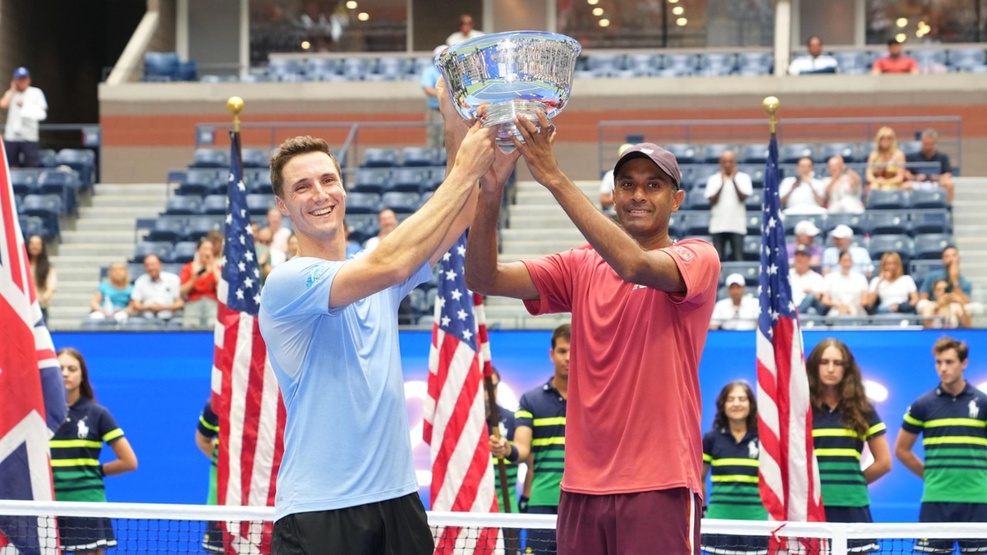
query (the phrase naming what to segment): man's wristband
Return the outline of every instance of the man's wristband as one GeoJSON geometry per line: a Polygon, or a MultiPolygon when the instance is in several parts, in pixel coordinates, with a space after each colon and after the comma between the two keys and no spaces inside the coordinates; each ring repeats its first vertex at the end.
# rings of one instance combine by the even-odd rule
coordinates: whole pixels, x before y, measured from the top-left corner
{"type": "Polygon", "coordinates": [[[510,452],[506,458],[510,462],[514,463],[518,462],[519,454],[517,447],[512,443],[509,443],[511,448],[510,452]]]}

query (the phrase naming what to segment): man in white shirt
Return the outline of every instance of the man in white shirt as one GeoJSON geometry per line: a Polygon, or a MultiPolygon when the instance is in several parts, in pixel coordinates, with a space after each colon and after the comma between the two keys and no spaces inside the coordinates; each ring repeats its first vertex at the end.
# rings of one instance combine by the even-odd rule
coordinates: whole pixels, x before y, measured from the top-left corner
{"type": "Polygon", "coordinates": [[[145,256],[143,263],[146,273],[137,278],[131,296],[131,306],[134,312],[138,313],[149,319],[170,320],[178,309],[182,308],[184,304],[180,289],[181,285],[179,276],[171,272],[161,271],[162,265],[160,260],[156,255],[150,254],[145,256]]]}
{"type": "Polygon", "coordinates": [[[853,270],[861,274],[868,280],[872,278],[874,267],[870,254],[867,249],[852,244],[853,234],[853,229],[844,224],[839,224],[829,233],[833,239],[834,246],[827,247],[823,254],[823,265],[822,272],[824,276],[833,271],[839,271],[839,256],[842,251],[849,251],[853,264],[853,270]]]}
{"type": "Polygon", "coordinates": [[[825,314],[828,310],[821,302],[821,295],[824,285],[824,279],[822,275],[811,269],[811,249],[805,245],[801,244],[796,247],[794,254],[794,263],[789,272],[789,281],[791,286],[793,303],[798,307],[799,314],[825,314]]]}
{"type": "Polygon", "coordinates": [[[44,93],[39,88],[30,86],[31,80],[30,72],[24,67],[19,67],[13,73],[10,87],[0,98],[0,109],[8,110],[4,133],[4,142],[10,167],[36,167],[40,166],[39,155],[39,122],[46,120],[48,107],[44,93]]]}
{"type": "Polygon", "coordinates": [[[459,30],[449,35],[446,40],[447,45],[452,46],[469,39],[485,35],[485,33],[474,29],[474,20],[470,14],[462,14],[459,19],[459,30]]]}
{"type": "Polygon", "coordinates": [[[797,167],[797,176],[786,177],[779,185],[779,192],[784,215],[796,214],[798,215],[823,214],[827,212],[825,205],[825,184],[814,177],[813,162],[809,157],[799,159],[797,167]]]}
{"type": "Polygon", "coordinates": [[[714,306],[709,327],[710,330],[720,329],[725,330],[752,330],[756,328],[758,318],[760,313],[758,301],[753,297],[746,294],[746,284],[745,279],[740,273],[731,273],[725,280],[728,290],[729,297],[718,301],[714,306]]]}
{"type": "Polygon", "coordinates": [[[790,63],[789,70],[789,75],[799,75],[829,73],[836,73],[838,70],[838,62],[834,57],[823,54],[823,47],[821,39],[817,36],[811,36],[807,42],[808,56],[800,56],[796,58],[790,63]]]}
{"type": "Polygon", "coordinates": [[[708,178],[703,195],[710,201],[711,213],[709,229],[714,247],[718,252],[721,261],[731,260],[736,261],[743,261],[743,238],[747,231],[745,201],[753,192],[752,179],[745,173],[737,170],[735,152],[727,150],[722,153],[719,161],[721,170],[708,178]]]}
{"type": "Polygon", "coordinates": [[[363,247],[365,251],[369,252],[375,249],[386,236],[396,229],[399,223],[395,212],[391,209],[385,208],[378,213],[378,217],[379,231],[377,235],[366,240],[363,247]]]}

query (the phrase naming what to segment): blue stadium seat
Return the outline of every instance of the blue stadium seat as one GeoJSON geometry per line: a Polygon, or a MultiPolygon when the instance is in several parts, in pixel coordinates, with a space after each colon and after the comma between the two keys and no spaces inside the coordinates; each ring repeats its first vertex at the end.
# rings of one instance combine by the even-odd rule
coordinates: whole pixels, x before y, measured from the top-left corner
{"type": "Polygon", "coordinates": [[[702,162],[706,164],[718,164],[721,155],[728,150],[736,151],[736,145],[717,143],[705,144],[702,150],[702,162]]]}
{"type": "Polygon", "coordinates": [[[248,194],[272,194],[273,192],[271,180],[269,172],[265,171],[250,177],[252,178],[246,184],[248,194]]]}
{"type": "Polygon", "coordinates": [[[362,167],[369,168],[392,167],[398,165],[398,150],[390,148],[368,148],[364,150],[362,167]]]}
{"type": "Polygon", "coordinates": [[[47,195],[37,194],[35,195],[26,195],[22,200],[19,210],[20,214],[39,217],[44,221],[44,225],[54,237],[60,235],[60,217],[63,213],[62,198],[56,195],[47,195]]]}
{"type": "Polygon", "coordinates": [[[916,235],[928,233],[952,233],[952,227],[951,214],[948,209],[924,209],[922,210],[912,210],[909,215],[912,233],[916,235]]]}
{"type": "Polygon", "coordinates": [[[194,153],[192,162],[189,167],[192,168],[217,168],[230,169],[230,163],[227,151],[222,149],[201,148],[197,148],[194,153]]]}
{"type": "Polygon", "coordinates": [[[868,229],[865,214],[840,214],[827,214],[824,224],[826,226],[821,228],[825,233],[826,238],[829,234],[837,225],[846,225],[851,228],[856,236],[861,236],[865,235],[868,229]]]}
{"type": "Polygon", "coordinates": [[[192,168],[187,171],[184,176],[175,192],[176,195],[196,195],[201,196],[207,194],[212,191],[215,185],[219,180],[216,169],[192,168]]]}
{"type": "MultiPolygon", "coordinates": [[[[149,241],[173,243],[179,241],[185,236],[186,220],[182,218],[166,217],[159,217],[154,222],[153,226],[148,232],[145,238],[149,241]]],[[[183,198],[181,197],[172,197],[175,198],[183,198]]]]}
{"type": "Polygon", "coordinates": [[[684,236],[700,236],[709,234],[709,226],[711,215],[709,211],[704,211],[690,210],[689,215],[679,226],[684,236]]]}
{"type": "Polygon", "coordinates": [[[218,230],[222,231],[224,217],[216,215],[200,215],[188,217],[187,224],[185,228],[184,240],[192,241],[196,241],[201,237],[213,230],[218,230]]]}
{"type": "Polygon", "coordinates": [[[387,191],[411,192],[420,193],[424,185],[426,175],[430,174],[430,170],[419,168],[404,168],[398,168],[393,171],[389,180],[387,191]]]}
{"type": "Polygon", "coordinates": [[[143,80],[152,82],[157,81],[172,81],[178,79],[179,69],[181,62],[176,52],[147,52],[144,56],[144,73],[143,80]]]}
{"type": "Polygon", "coordinates": [[[78,215],[78,196],[81,185],[75,170],[47,169],[41,173],[38,186],[41,194],[52,194],[61,197],[64,210],[66,214],[71,214],[78,215]]]}
{"type": "Polygon", "coordinates": [[[246,197],[247,208],[251,216],[262,216],[266,214],[269,208],[275,205],[274,197],[272,193],[263,193],[261,194],[247,194],[246,197]]]}
{"type": "Polygon", "coordinates": [[[906,140],[898,142],[898,146],[906,156],[916,154],[920,152],[922,148],[921,141],[917,140],[906,140]]]}
{"type": "Polygon", "coordinates": [[[734,272],[743,275],[748,286],[758,286],[760,267],[760,262],[747,261],[737,262],[733,261],[721,262],[721,271],[718,284],[723,285],[726,277],[734,272]]]}
{"type": "Polygon", "coordinates": [[[699,150],[695,145],[684,143],[671,143],[662,146],[675,156],[679,164],[692,164],[698,162],[699,150]]]}
{"type": "Polygon", "coordinates": [[[797,163],[802,158],[807,157],[813,160],[814,156],[814,149],[813,145],[806,143],[790,143],[781,146],[779,153],[779,162],[783,164],[790,164],[797,163]]]}
{"type": "Polygon", "coordinates": [[[662,56],[662,70],[673,70],[679,72],[683,75],[691,75],[697,69],[698,63],[698,56],[694,54],[666,54],[662,56]]]}
{"type": "Polygon", "coordinates": [[[76,149],[67,148],[59,150],[56,156],[56,164],[68,166],[77,172],[82,190],[87,190],[93,183],[95,179],[95,155],[94,151],[87,149],[76,149]]]}
{"type": "Polygon", "coordinates": [[[856,74],[863,72],[859,70],[869,71],[871,66],[871,60],[864,52],[858,51],[838,51],[832,53],[833,57],[837,60],[839,67],[841,73],[856,74]]]}
{"type": "Polygon", "coordinates": [[[910,209],[944,209],[948,208],[948,203],[946,193],[941,189],[933,190],[915,190],[911,191],[908,197],[910,209]]]}
{"type": "Polygon", "coordinates": [[[377,60],[372,58],[346,58],[343,59],[340,73],[350,81],[361,80],[368,74],[374,73],[377,64],[377,60]]]}
{"type": "Polygon", "coordinates": [[[588,69],[592,71],[602,70],[620,70],[625,69],[624,60],[624,56],[622,55],[603,53],[594,53],[587,57],[588,69]]]}
{"type": "Polygon", "coordinates": [[[867,200],[867,209],[874,209],[903,210],[909,205],[904,191],[898,190],[870,190],[867,200]]]}
{"type": "Polygon", "coordinates": [[[940,259],[935,260],[912,260],[908,265],[908,272],[911,276],[920,290],[928,273],[934,270],[940,270],[944,268],[940,259]]]}
{"type": "Polygon", "coordinates": [[[894,235],[909,234],[910,228],[907,214],[894,210],[872,210],[865,213],[865,224],[869,234],[874,235],[894,235]]]}
{"type": "Polygon", "coordinates": [[[243,165],[245,169],[250,168],[268,168],[270,160],[268,156],[268,149],[244,148],[241,153],[243,165]]]}
{"type": "Polygon", "coordinates": [[[761,236],[762,218],[762,212],[758,211],[748,211],[746,215],[747,231],[748,235],[754,235],[761,236]]]}
{"type": "Polygon", "coordinates": [[[401,159],[404,166],[417,167],[433,166],[436,162],[437,157],[435,149],[428,147],[419,147],[405,147],[402,151],[401,159]]]}
{"type": "Polygon", "coordinates": [[[375,214],[379,211],[380,195],[376,193],[354,192],[347,193],[346,204],[347,217],[351,214],[375,214]]]}
{"type": "Polygon", "coordinates": [[[685,237],[685,223],[691,215],[690,211],[684,209],[670,213],[669,222],[669,235],[675,239],[679,239],[685,237]]]}
{"type": "Polygon", "coordinates": [[[742,146],[738,155],[738,163],[743,164],[758,164],[762,166],[765,164],[768,156],[768,148],[762,144],[747,144],[742,146]]]}
{"type": "Polygon", "coordinates": [[[384,77],[388,80],[400,80],[405,78],[405,76],[409,75],[412,64],[411,60],[407,58],[392,56],[379,58],[375,70],[376,74],[384,77]]]}
{"type": "Polygon", "coordinates": [[[743,240],[743,256],[745,261],[760,261],[760,256],[762,244],[762,237],[759,235],[746,235],[743,240]]]}
{"type": "Polygon", "coordinates": [[[958,71],[970,71],[976,67],[981,67],[987,64],[987,57],[984,48],[959,48],[948,51],[947,62],[950,67],[958,71]]]}
{"type": "Polygon", "coordinates": [[[873,260],[880,260],[881,256],[888,252],[897,252],[902,259],[903,265],[907,265],[912,258],[913,248],[912,239],[905,235],[876,235],[869,238],[866,244],[867,248],[870,253],[873,260]]]}
{"type": "Polygon", "coordinates": [[[46,226],[43,218],[36,216],[20,215],[18,219],[19,220],[22,236],[25,240],[33,235],[37,235],[41,237],[45,240],[53,239],[57,236],[51,233],[46,226]]]}
{"type": "Polygon", "coordinates": [[[303,68],[306,74],[310,75],[335,74],[339,74],[341,63],[339,58],[309,58],[304,61],[303,68]]]}
{"type": "Polygon", "coordinates": [[[705,70],[708,75],[720,76],[732,74],[737,68],[737,58],[736,54],[730,53],[706,53],[699,56],[698,67],[701,70],[705,70]]]}
{"type": "Polygon", "coordinates": [[[656,54],[629,54],[626,58],[625,63],[626,67],[641,76],[653,75],[661,66],[662,61],[660,56],[656,54]]]}
{"type": "Polygon", "coordinates": [[[773,68],[773,54],[769,52],[742,52],[737,55],[737,65],[742,74],[749,75],[771,75],[773,68]]]}
{"type": "Polygon", "coordinates": [[[305,70],[300,60],[287,58],[271,58],[268,64],[268,75],[280,81],[283,76],[288,75],[303,75],[305,70]]]}
{"type": "Polygon", "coordinates": [[[156,255],[164,262],[170,261],[172,246],[171,242],[161,242],[141,241],[136,244],[134,254],[130,261],[137,263],[143,262],[145,256],[152,254],[156,255]]]}
{"type": "Polygon", "coordinates": [[[39,161],[40,167],[45,168],[54,168],[58,165],[56,161],[57,153],[52,149],[41,149],[39,152],[39,161]]]}
{"type": "Polygon", "coordinates": [[[356,172],[352,185],[350,187],[350,191],[359,192],[371,192],[380,194],[385,190],[390,177],[391,170],[386,168],[365,168],[356,172]]]}
{"type": "Polygon", "coordinates": [[[211,194],[206,196],[202,199],[202,203],[200,207],[200,213],[208,215],[225,215],[227,210],[227,195],[211,194]]]}
{"type": "Polygon", "coordinates": [[[845,163],[854,163],[866,159],[866,155],[862,158],[855,143],[839,142],[834,143],[824,143],[818,151],[816,162],[823,164],[827,163],[830,158],[836,155],[842,156],[845,163]]]}
{"type": "Polygon", "coordinates": [[[10,171],[10,179],[15,195],[23,196],[29,194],[40,194],[40,189],[39,182],[42,171],[40,168],[12,168],[10,171]]]}
{"type": "Polygon", "coordinates": [[[197,242],[189,241],[180,241],[175,243],[170,253],[170,257],[168,262],[186,264],[192,261],[195,255],[197,248],[197,242]]]}
{"type": "Polygon", "coordinates": [[[933,73],[937,71],[944,71],[940,69],[945,67],[947,60],[947,54],[945,50],[939,49],[923,49],[919,50],[912,50],[906,53],[911,56],[917,61],[921,71],[924,73],[933,73]]]}
{"type": "Polygon", "coordinates": [[[384,193],[381,197],[380,206],[389,208],[398,214],[409,214],[417,210],[421,202],[421,197],[419,193],[394,191],[384,193]]]}
{"type": "Polygon", "coordinates": [[[755,188],[752,193],[745,200],[745,206],[748,211],[756,211],[761,210],[763,202],[763,189],[755,188]]]}
{"type": "Polygon", "coordinates": [[[916,235],[914,239],[913,258],[923,260],[937,260],[941,261],[941,254],[943,249],[954,244],[952,235],[948,234],[933,234],[924,234],[916,235]]]}
{"type": "Polygon", "coordinates": [[[164,214],[171,215],[191,215],[201,213],[201,197],[194,195],[175,195],[167,198],[164,214]]]}
{"type": "Polygon", "coordinates": [[[710,202],[705,196],[704,186],[687,191],[686,198],[684,202],[687,208],[694,211],[708,211],[710,208],[710,202]]]}

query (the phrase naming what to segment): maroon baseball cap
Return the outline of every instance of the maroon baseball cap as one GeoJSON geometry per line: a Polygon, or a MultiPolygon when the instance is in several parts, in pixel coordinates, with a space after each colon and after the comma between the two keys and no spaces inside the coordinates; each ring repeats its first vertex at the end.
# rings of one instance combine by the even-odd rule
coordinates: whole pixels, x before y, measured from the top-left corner
{"type": "Polygon", "coordinates": [[[655,144],[651,143],[640,143],[632,146],[623,153],[614,166],[614,174],[616,175],[622,165],[629,160],[635,158],[646,158],[650,160],[672,179],[673,183],[677,189],[681,187],[681,172],[675,156],[670,152],[655,144]]]}

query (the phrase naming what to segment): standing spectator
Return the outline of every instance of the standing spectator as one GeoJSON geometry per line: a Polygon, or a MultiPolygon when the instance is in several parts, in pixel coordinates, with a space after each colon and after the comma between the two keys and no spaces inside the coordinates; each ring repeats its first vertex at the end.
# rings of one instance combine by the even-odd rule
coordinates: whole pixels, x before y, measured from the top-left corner
{"type": "Polygon", "coordinates": [[[31,75],[26,67],[18,67],[13,73],[10,87],[0,98],[0,109],[8,110],[4,133],[4,143],[10,167],[40,167],[39,122],[46,120],[48,107],[44,93],[39,88],[31,86],[31,75]]]}
{"type": "Polygon", "coordinates": [[[825,282],[823,276],[811,268],[811,252],[805,245],[798,245],[795,251],[793,265],[789,270],[789,281],[791,286],[793,303],[797,306],[799,314],[824,314],[826,309],[821,300],[822,293],[825,288],[825,282]]]}
{"type": "Polygon", "coordinates": [[[26,247],[36,296],[39,302],[43,318],[48,320],[48,310],[51,300],[57,289],[57,275],[55,269],[51,264],[48,257],[46,244],[40,235],[32,235],[29,239],[26,247]]]}
{"type": "Polygon", "coordinates": [[[902,53],[903,45],[895,37],[887,40],[888,51],[888,55],[877,59],[873,64],[871,74],[919,74],[919,66],[916,60],[902,53]]]}
{"type": "Polygon", "coordinates": [[[892,128],[885,126],[878,130],[875,140],[875,149],[868,155],[866,174],[868,190],[902,189],[905,177],[905,157],[903,153],[897,146],[896,134],[892,128]]]}
{"type": "Polygon", "coordinates": [[[267,226],[270,230],[271,234],[271,242],[269,247],[271,266],[275,267],[286,260],[287,242],[292,233],[292,229],[283,225],[283,217],[276,207],[271,206],[267,213],[267,226]]]}
{"type": "Polygon", "coordinates": [[[214,243],[207,237],[201,237],[198,242],[196,251],[192,261],[183,266],[180,272],[180,289],[184,304],[183,319],[182,324],[184,328],[193,329],[209,329],[215,325],[218,302],[217,287],[221,277],[221,268],[214,254],[214,243]]]}
{"type": "Polygon", "coordinates": [[[918,190],[924,190],[941,188],[945,191],[948,203],[952,203],[954,192],[953,177],[949,156],[937,149],[938,132],[930,128],[923,131],[921,135],[921,151],[906,155],[906,163],[905,178],[909,187],[918,190]]]}
{"type": "Polygon", "coordinates": [[[373,250],[380,244],[381,240],[395,230],[399,223],[395,212],[387,207],[378,212],[378,223],[379,229],[377,235],[371,237],[365,241],[363,248],[368,252],[373,250]]]}
{"type": "Polygon", "coordinates": [[[426,96],[426,108],[425,113],[426,129],[428,146],[435,150],[444,147],[444,133],[441,114],[439,108],[439,101],[437,97],[436,85],[442,73],[435,64],[434,59],[445,52],[449,48],[445,44],[437,47],[433,50],[433,62],[425,67],[420,78],[420,84],[426,96]]]}
{"type": "MultiPolygon", "coordinates": [[[[206,504],[215,506],[218,502],[218,483],[217,470],[218,452],[219,418],[211,408],[211,402],[207,401],[199,418],[195,435],[196,444],[199,449],[210,461],[209,484],[206,504]]],[[[202,542],[203,549],[213,553],[224,553],[223,532],[218,522],[208,520],[202,542]]]]}
{"type": "Polygon", "coordinates": [[[788,259],[790,264],[794,263],[794,256],[798,248],[804,246],[808,253],[810,266],[814,271],[819,272],[822,267],[822,260],[824,251],[822,246],[815,244],[815,239],[821,231],[812,220],[802,220],[797,223],[794,229],[795,235],[795,241],[787,244],[788,259]]]}
{"type": "Polygon", "coordinates": [[[752,296],[746,294],[746,284],[744,276],[738,273],[733,273],[727,276],[725,283],[728,290],[728,297],[717,302],[714,307],[709,326],[711,330],[721,329],[726,330],[754,330],[757,326],[757,320],[760,312],[758,301],[752,296]]]}
{"type": "Polygon", "coordinates": [[[825,186],[822,182],[815,178],[812,159],[805,157],[799,160],[797,166],[797,175],[784,178],[779,185],[779,193],[784,215],[790,215],[822,214],[826,212],[825,203],[825,186]]]}
{"type": "MultiPolygon", "coordinates": [[[[860,369],[848,347],[840,340],[829,338],[818,343],[805,360],[812,407],[813,442],[818,463],[822,494],[827,522],[860,523],[873,523],[867,486],[891,471],[891,455],[886,436],[886,426],[866,396],[860,369]],[[865,442],[873,458],[872,463],[862,470],[861,461],[865,442]]],[[[850,552],[872,551],[880,548],[872,539],[850,539],[848,545],[850,552]]]]}
{"type": "Polygon", "coordinates": [[[830,233],[833,240],[833,246],[827,247],[823,253],[822,264],[822,272],[824,276],[838,269],[840,256],[843,251],[849,252],[853,263],[853,269],[867,279],[871,278],[874,269],[872,260],[868,250],[853,243],[854,234],[852,228],[844,224],[838,224],[830,233]]]}
{"type": "MultiPolygon", "coordinates": [[[[65,385],[68,415],[49,442],[56,501],[106,502],[103,477],[117,475],[136,470],[139,462],[123,432],[107,409],[96,403],[86,363],[81,353],[73,348],[63,348],[58,351],[58,359],[65,385]],[[103,442],[111,447],[117,459],[104,463],[98,462],[103,442]]],[[[62,548],[77,555],[102,555],[105,548],[115,546],[116,542],[110,519],[103,517],[69,517],[59,516],[58,531],[62,548]]]]}
{"type": "Polygon", "coordinates": [[[260,275],[261,284],[265,282],[267,277],[272,270],[270,246],[272,239],[272,234],[269,227],[264,227],[256,230],[254,234],[254,240],[260,275]]]}
{"type": "MultiPolygon", "coordinates": [[[[613,203],[614,177],[612,168],[606,171],[602,178],[599,193],[601,211],[605,214],[612,217],[616,215],[613,203]]],[[[634,146],[628,143],[624,143],[618,147],[618,158],[623,155],[626,150],[634,146]]]]}
{"type": "MultiPolygon", "coordinates": [[[[571,324],[562,324],[553,331],[549,355],[554,367],[554,374],[546,383],[523,394],[515,415],[514,445],[503,438],[496,442],[491,435],[491,448],[495,456],[528,463],[529,473],[533,473],[531,492],[526,511],[530,514],[557,514],[560,500],[560,486],[563,476],[566,439],[566,415],[568,392],[571,324]]],[[[527,532],[527,553],[548,555],[557,553],[556,534],[555,529],[532,529],[527,532]]]]}
{"type": "Polygon", "coordinates": [[[860,214],[865,211],[861,178],[857,172],[847,168],[842,156],[836,155],[828,159],[827,168],[830,175],[829,181],[826,187],[827,211],[831,213],[841,213],[860,214]]]}
{"type": "MultiPolygon", "coordinates": [[[[963,374],[968,365],[969,348],[965,342],[942,336],[933,346],[936,373],[941,382],[934,389],[922,395],[909,406],[895,445],[895,455],[907,468],[925,481],[919,517],[919,522],[987,522],[987,466],[983,462],[987,454],[987,395],[966,381],[963,374]],[[912,450],[920,433],[924,437],[924,463],[912,450]]],[[[958,540],[961,553],[987,552],[987,540],[920,539],[916,549],[927,552],[952,553],[958,540]]]]}
{"type": "Polygon", "coordinates": [[[112,318],[121,323],[127,320],[131,303],[131,294],[133,290],[126,263],[116,262],[109,266],[107,279],[102,280],[92,298],[90,307],[91,311],[90,319],[101,319],[112,318]]]}
{"type": "Polygon", "coordinates": [[[834,57],[823,54],[823,45],[821,40],[818,36],[812,35],[807,42],[807,55],[797,57],[789,64],[789,75],[828,74],[836,73],[838,70],[838,62],[834,57]]]}
{"type": "Polygon", "coordinates": [[[147,254],[143,261],[145,273],[137,278],[131,296],[133,303],[132,308],[134,312],[142,314],[144,318],[168,321],[174,316],[176,311],[182,308],[184,304],[181,292],[181,284],[179,276],[171,272],[163,271],[160,259],[155,254],[147,254]]]}
{"type": "Polygon", "coordinates": [[[867,306],[874,306],[877,314],[907,313],[914,314],[919,300],[916,284],[911,276],[905,274],[901,258],[897,252],[888,252],[882,255],[880,262],[880,273],[871,280],[867,306]]]}
{"type": "MultiPolygon", "coordinates": [[[[984,314],[984,309],[982,303],[970,301],[973,294],[973,284],[960,273],[960,254],[957,247],[951,245],[944,248],[941,254],[943,269],[930,271],[923,282],[919,295],[920,299],[917,309],[918,313],[926,316],[931,315],[939,308],[948,307],[953,304],[958,304],[962,310],[964,317],[956,320],[959,325],[969,316],[984,314]],[[949,296],[936,295],[935,284],[940,281],[946,281],[946,286],[941,292],[949,296]]],[[[950,311],[959,314],[958,310],[954,308],[950,311]]]]}
{"type": "Polygon", "coordinates": [[[463,14],[459,17],[458,24],[458,30],[447,37],[446,42],[446,46],[452,46],[469,39],[485,35],[483,32],[474,29],[474,18],[469,14],[463,14]]]}
{"type": "Polygon", "coordinates": [[[711,210],[709,229],[714,247],[718,252],[721,261],[731,260],[736,261],[743,261],[743,240],[747,229],[745,200],[753,193],[752,181],[749,175],[737,170],[736,157],[734,151],[726,150],[720,156],[720,171],[710,176],[707,181],[704,192],[704,197],[710,200],[711,210]]]}
{"type": "MultiPolygon", "coordinates": [[[[726,384],[717,397],[713,428],[703,436],[703,498],[707,503],[706,517],[713,519],[750,520],[767,520],[768,515],[763,505],[758,488],[759,452],[757,413],[757,404],[750,386],[747,382],[738,380],[726,384]],[[705,492],[706,477],[711,473],[713,477],[711,494],[707,496],[705,492]]],[[[767,538],[710,534],[702,534],[702,550],[711,553],[765,553],[767,548],[767,538]]]]}
{"type": "Polygon", "coordinates": [[[866,314],[864,307],[868,299],[868,284],[865,277],[853,269],[853,261],[849,251],[842,251],[839,255],[839,270],[828,273],[824,278],[824,287],[822,297],[822,302],[829,310],[828,315],[843,316],[857,316],[866,314]]]}
{"type": "Polygon", "coordinates": [[[671,240],[668,229],[670,216],[682,204],[681,172],[673,154],[650,142],[633,146],[616,162],[614,198],[619,224],[607,219],[559,168],[553,149],[555,132],[542,112],[536,122],[514,118],[524,142],[515,142],[535,180],[551,192],[590,245],[536,259],[502,263],[497,260],[497,227],[503,188],[483,186],[466,252],[466,285],[476,292],[522,299],[531,314],[572,312],[572,350],[564,473],[557,528],[559,554],[616,553],[618,548],[606,538],[604,530],[620,529],[623,551],[649,553],[660,545],[666,555],[683,555],[699,544],[702,468],[698,366],[715,300],[720,265],[716,252],[708,242],[696,239],[671,240]]]}

